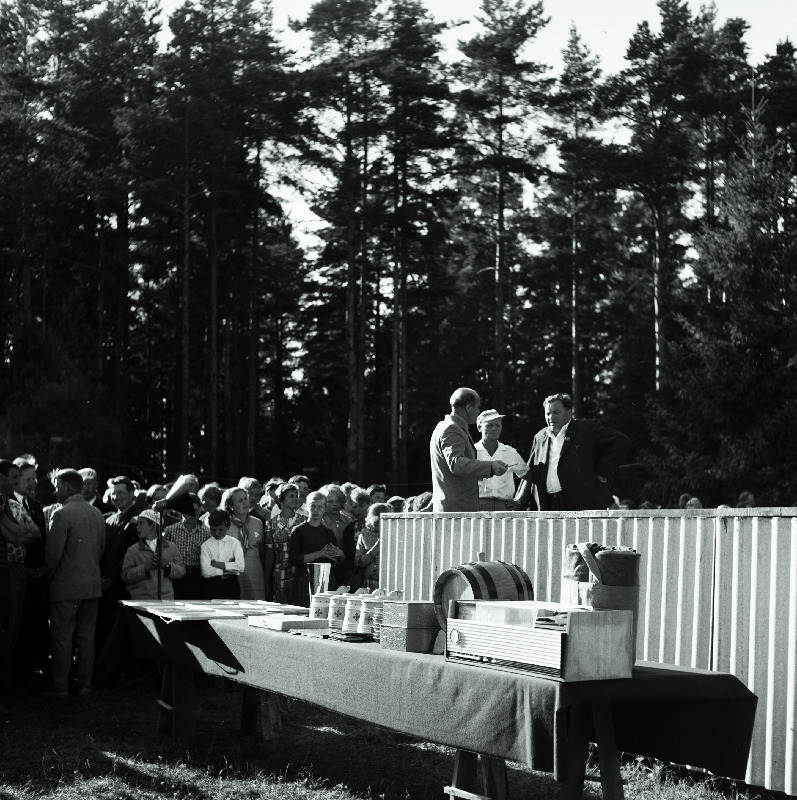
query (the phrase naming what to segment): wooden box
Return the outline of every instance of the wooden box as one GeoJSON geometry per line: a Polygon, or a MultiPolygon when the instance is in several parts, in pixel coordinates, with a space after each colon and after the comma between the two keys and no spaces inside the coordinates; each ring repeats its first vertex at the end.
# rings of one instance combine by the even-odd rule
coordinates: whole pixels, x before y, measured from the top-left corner
{"type": "Polygon", "coordinates": [[[446,638],[446,659],[480,666],[525,673],[567,682],[576,681],[627,678],[631,677],[634,660],[632,628],[633,613],[627,610],[600,610],[533,601],[502,602],[498,601],[455,601],[449,611],[446,638]]]}
{"type": "Polygon", "coordinates": [[[439,624],[436,616],[434,603],[422,601],[384,600],[383,605],[383,614],[382,625],[387,626],[405,628],[432,628],[439,629],[439,624]]]}

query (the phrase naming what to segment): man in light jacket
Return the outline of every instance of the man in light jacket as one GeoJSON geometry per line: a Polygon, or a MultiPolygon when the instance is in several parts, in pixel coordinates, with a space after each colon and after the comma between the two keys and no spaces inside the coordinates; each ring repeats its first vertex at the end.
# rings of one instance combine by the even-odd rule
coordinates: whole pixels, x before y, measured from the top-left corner
{"type": "Polygon", "coordinates": [[[106,534],[103,514],[82,496],[83,477],[76,470],[66,469],[58,472],[55,477],[55,492],[57,501],[63,505],[53,513],[45,550],[45,571],[49,586],[50,612],[50,644],[51,648],[53,688],[44,694],[48,697],[62,699],[68,697],[68,680],[72,657],[73,641],[78,653],[77,690],[80,696],[89,694],[93,674],[95,629],[99,599],[102,595],[100,561],[105,545],[106,534]]]}
{"type": "Polygon", "coordinates": [[[508,465],[501,460],[489,461],[478,461],[474,442],[469,433],[468,426],[475,423],[480,412],[480,397],[474,390],[464,387],[455,390],[450,399],[451,411],[435,428],[430,441],[430,458],[433,488],[433,512],[474,512],[479,510],[479,479],[505,474],[508,465]]]}

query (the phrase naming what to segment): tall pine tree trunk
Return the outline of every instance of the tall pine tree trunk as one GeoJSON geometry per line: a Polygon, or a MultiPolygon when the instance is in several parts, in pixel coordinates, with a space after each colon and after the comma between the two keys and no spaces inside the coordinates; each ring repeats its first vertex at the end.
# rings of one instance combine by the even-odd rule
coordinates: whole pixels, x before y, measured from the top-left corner
{"type": "Polygon", "coordinates": [[[209,297],[208,342],[209,375],[208,386],[208,426],[209,450],[208,473],[214,477],[218,476],[219,454],[219,357],[218,334],[219,313],[218,290],[217,215],[215,194],[211,191],[209,254],[209,297]]]}
{"type": "Polygon", "coordinates": [[[179,411],[179,420],[178,455],[181,471],[186,471],[191,468],[189,462],[189,445],[191,390],[190,381],[191,377],[190,360],[191,349],[190,344],[190,188],[189,172],[187,168],[188,160],[186,152],[186,168],[184,172],[182,199],[183,250],[181,284],[180,357],[180,394],[182,402],[179,411]]]}

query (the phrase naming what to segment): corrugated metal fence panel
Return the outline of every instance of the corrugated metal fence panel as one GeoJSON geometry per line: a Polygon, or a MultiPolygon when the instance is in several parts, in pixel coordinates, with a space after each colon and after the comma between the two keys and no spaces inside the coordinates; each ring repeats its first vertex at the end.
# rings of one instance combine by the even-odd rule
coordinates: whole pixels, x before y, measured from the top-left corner
{"type": "Polygon", "coordinates": [[[790,517],[747,516],[725,518],[718,528],[715,597],[716,606],[714,638],[715,650],[712,668],[736,674],[759,698],[750,762],[746,779],[748,783],[793,795],[797,793],[797,771],[795,763],[795,724],[797,720],[797,701],[795,697],[795,673],[797,662],[797,519],[790,517]]]}
{"type": "Polygon", "coordinates": [[[611,546],[631,546],[640,553],[640,609],[636,656],[641,659],[732,672],[760,697],[746,782],[797,796],[797,764],[795,730],[797,723],[797,518],[792,510],[747,510],[675,512],[666,510],[648,517],[621,510],[598,516],[585,512],[566,514],[498,514],[492,515],[385,517],[381,567],[390,588],[403,588],[407,598],[431,600],[435,581],[441,571],[474,560],[481,550],[488,558],[517,564],[531,576],[538,600],[558,601],[566,546],[579,541],[594,541],[611,546]]]}

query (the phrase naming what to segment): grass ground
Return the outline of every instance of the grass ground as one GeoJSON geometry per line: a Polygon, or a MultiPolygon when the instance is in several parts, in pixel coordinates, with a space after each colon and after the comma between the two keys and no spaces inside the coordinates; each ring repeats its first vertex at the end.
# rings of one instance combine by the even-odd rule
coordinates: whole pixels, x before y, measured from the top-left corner
{"type": "MultiPolygon", "coordinates": [[[[135,800],[149,798],[219,800],[444,800],[443,787],[451,781],[453,750],[422,742],[297,701],[283,700],[284,737],[275,743],[239,731],[241,689],[232,683],[204,680],[198,688],[197,742],[187,752],[156,736],[158,677],[156,673],[138,682],[101,691],[91,698],[45,702],[34,689],[16,696],[11,718],[0,726],[0,800],[56,799],[61,800],[135,800]]],[[[623,768],[627,798],[650,800],[744,800],[761,796],[756,791],[741,792],[733,785],[680,776],[660,765],[631,760],[623,768]]],[[[549,775],[510,765],[510,796],[515,799],[555,800],[559,787],[549,775]]],[[[589,799],[601,796],[598,784],[586,787],[589,799]]]]}

